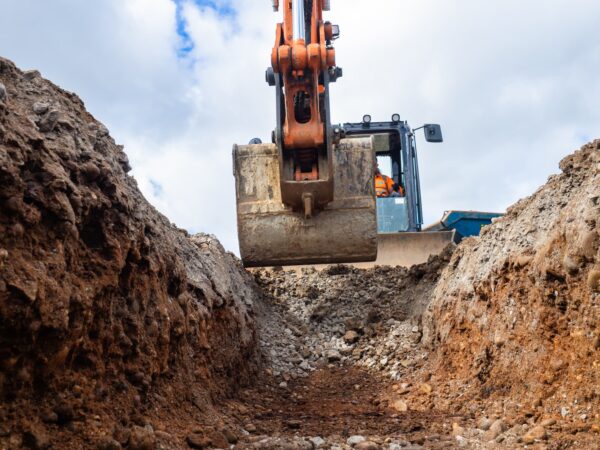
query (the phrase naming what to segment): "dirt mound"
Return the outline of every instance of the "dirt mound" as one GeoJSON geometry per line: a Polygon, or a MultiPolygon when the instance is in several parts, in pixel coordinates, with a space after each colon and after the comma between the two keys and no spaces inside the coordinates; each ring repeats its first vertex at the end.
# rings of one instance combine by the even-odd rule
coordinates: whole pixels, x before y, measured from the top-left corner
{"type": "Polygon", "coordinates": [[[482,237],[465,240],[454,253],[431,259],[428,264],[407,269],[384,267],[365,271],[337,265],[324,271],[257,272],[257,282],[267,294],[271,308],[258,317],[262,348],[274,379],[265,390],[253,393],[261,412],[247,418],[268,434],[277,433],[290,437],[290,417],[302,414],[301,437],[316,433],[330,445],[350,449],[345,438],[352,434],[365,433],[384,448],[398,448],[401,441],[417,447],[508,448],[536,444],[544,448],[596,448],[600,442],[600,371],[599,256],[600,238],[600,141],[593,142],[561,162],[562,174],[554,176],[531,197],[512,206],[507,215],[482,231],[482,237]],[[430,432],[422,435],[411,429],[418,417],[430,432]],[[322,380],[340,378],[340,382],[323,389],[322,380]],[[356,382],[354,396],[349,390],[345,378],[356,382]],[[402,435],[385,428],[391,422],[402,435]],[[419,316],[426,309],[422,322],[419,316]]]}
{"type": "Polygon", "coordinates": [[[551,177],[547,184],[530,197],[519,202],[510,209],[505,217],[483,231],[481,238],[467,240],[459,246],[436,289],[434,298],[425,316],[425,341],[435,352],[427,369],[440,392],[433,404],[445,409],[451,405],[472,412],[484,408],[493,414],[531,425],[554,420],[560,423],[554,427],[573,432],[569,445],[583,438],[578,433],[600,428],[600,141],[595,141],[563,160],[560,165],[562,173],[551,177]]]}
{"type": "Polygon", "coordinates": [[[248,380],[255,368],[256,335],[251,316],[256,293],[253,281],[215,239],[208,236],[190,236],[175,227],[144,200],[131,176],[127,157],[110,136],[107,129],[86,112],[81,99],[43,79],[37,71],[21,72],[10,62],[0,58],[0,399],[0,448],[44,448],[53,443],[56,448],[95,448],[103,441],[108,449],[129,443],[130,448],[146,448],[148,442],[186,434],[185,425],[210,413],[210,396],[229,393],[248,380]]]}
{"type": "Polygon", "coordinates": [[[443,448],[454,439],[449,433],[451,423],[445,415],[437,412],[409,413],[398,396],[406,392],[408,385],[394,384],[425,364],[427,355],[420,346],[421,337],[420,316],[430,300],[438,279],[453,253],[450,245],[442,255],[431,257],[428,263],[409,268],[395,267],[378,267],[366,270],[342,265],[330,267],[324,270],[304,269],[300,271],[256,271],[255,278],[265,295],[257,315],[258,330],[264,363],[264,373],[257,386],[243,392],[240,400],[254,406],[249,410],[236,403],[228,406],[229,410],[238,414],[244,428],[253,432],[242,440],[250,448],[316,448],[349,449],[354,447],[353,439],[364,439],[365,447],[381,449],[422,448],[419,444],[426,444],[431,448],[443,448]]]}
{"type": "Polygon", "coordinates": [[[400,365],[400,358],[395,358],[396,353],[404,355],[405,349],[414,347],[420,340],[419,318],[428,303],[441,271],[448,262],[453,249],[450,245],[444,254],[430,258],[427,264],[418,265],[408,269],[401,267],[380,267],[366,270],[343,266],[332,266],[322,271],[307,268],[300,271],[260,271],[255,274],[257,282],[269,298],[265,303],[268,309],[259,316],[261,347],[276,376],[304,376],[330,361],[350,362],[369,368],[376,366],[383,369],[393,377],[397,377],[400,365]]]}

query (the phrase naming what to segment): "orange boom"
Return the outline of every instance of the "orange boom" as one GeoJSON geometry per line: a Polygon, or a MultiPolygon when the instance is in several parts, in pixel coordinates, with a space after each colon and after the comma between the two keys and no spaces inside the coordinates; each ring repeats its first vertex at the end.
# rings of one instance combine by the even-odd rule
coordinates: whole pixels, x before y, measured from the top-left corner
{"type": "Polygon", "coordinates": [[[371,138],[342,140],[340,127],[332,128],[330,117],[329,85],[343,75],[337,65],[332,42],[339,37],[339,28],[323,19],[323,11],[329,10],[329,0],[273,0],[273,9],[283,13],[283,22],[277,24],[275,45],[271,54],[271,65],[266,74],[267,82],[276,88],[276,123],[272,144],[263,144],[256,140],[251,145],[234,147],[234,169],[236,180],[238,231],[242,260],[246,266],[280,265],[325,262],[345,262],[374,260],[377,252],[375,200],[373,181],[374,155],[371,138]]]}
{"type": "MultiPolygon", "coordinates": [[[[278,120],[275,141],[281,147],[282,159],[282,192],[284,203],[304,211],[305,217],[311,217],[316,209],[320,209],[333,200],[333,191],[330,156],[333,135],[329,118],[329,83],[341,76],[341,69],[335,67],[335,51],[331,43],[339,36],[339,28],[323,20],[323,9],[329,8],[327,0],[288,0],[283,2],[283,23],[277,24],[275,45],[271,54],[271,67],[267,72],[268,83],[277,87],[278,120]],[[299,186],[288,182],[305,184],[299,186]]],[[[279,1],[275,0],[273,4],[275,10],[279,9],[279,1]]]]}

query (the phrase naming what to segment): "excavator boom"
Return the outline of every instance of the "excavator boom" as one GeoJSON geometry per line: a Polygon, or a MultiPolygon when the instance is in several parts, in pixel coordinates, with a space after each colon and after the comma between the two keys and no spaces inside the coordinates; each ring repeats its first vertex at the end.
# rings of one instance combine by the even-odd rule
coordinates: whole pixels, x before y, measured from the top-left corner
{"type": "Polygon", "coordinates": [[[337,66],[332,42],[339,37],[339,28],[323,20],[323,11],[329,9],[329,0],[273,0],[274,10],[282,9],[284,22],[277,24],[275,44],[271,53],[271,65],[266,74],[267,81],[276,90],[276,123],[272,145],[258,144],[234,147],[234,159],[240,251],[244,264],[250,266],[325,263],[374,260],[377,252],[377,231],[373,171],[376,163],[371,139],[342,141],[340,129],[332,129],[330,117],[329,86],[343,74],[337,66]]]}

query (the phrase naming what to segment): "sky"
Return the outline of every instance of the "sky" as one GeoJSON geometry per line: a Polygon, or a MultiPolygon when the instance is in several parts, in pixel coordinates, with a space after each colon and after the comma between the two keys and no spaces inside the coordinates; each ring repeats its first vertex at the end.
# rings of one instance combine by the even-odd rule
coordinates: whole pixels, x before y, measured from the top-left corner
{"type": "MultiPolygon", "coordinates": [[[[446,142],[432,145],[418,138],[425,222],[434,222],[448,209],[500,211],[533,192],[558,170],[558,161],[588,141],[600,137],[600,3],[596,0],[554,0],[485,2],[480,0],[332,0],[326,19],[340,25],[341,37],[336,42],[338,64],[344,69],[344,77],[331,87],[332,122],[358,122],[366,112],[377,121],[386,121],[397,112],[415,128],[425,123],[441,123],[446,142]]],[[[234,143],[246,144],[254,136],[269,142],[275,119],[275,92],[263,80],[281,13],[273,13],[270,0],[0,0],[0,55],[14,61],[21,69],[36,69],[64,89],[78,93],[94,116],[106,125],[117,142],[124,145],[133,166],[133,174],[146,198],[180,228],[217,235],[228,250],[238,252],[231,151],[234,143]]]]}

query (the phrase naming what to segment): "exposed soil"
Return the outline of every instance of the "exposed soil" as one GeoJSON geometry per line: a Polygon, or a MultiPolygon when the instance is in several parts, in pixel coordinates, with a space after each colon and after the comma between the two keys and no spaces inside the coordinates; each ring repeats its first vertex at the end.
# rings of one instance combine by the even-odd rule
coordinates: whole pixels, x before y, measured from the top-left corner
{"type": "Polygon", "coordinates": [[[171,424],[151,420],[155,417],[192,413],[186,424],[205,414],[212,396],[227,395],[249,380],[257,366],[255,329],[251,315],[258,296],[254,284],[233,256],[226,254],[218,242],[209,236],[191,237],[173,226],[144,200],[128,172],[130,168],[122,148],[114,143],[105,127],[86,112],[80,98],[41,78],[39,72],[21,72],[10,62],[0,58],[0,81],[6,94],[0,101],[0,399],[0,448],[35,447],[75,448],[94,447],[105,437],[135,447],[130,438],[134,426],[170,430],[171,424]]]}
{"type": "Polygon", "coordinates": [[[587,145],[560,163],[562,172],[475,237],[412,269],[385,267],[363,270],[335,265],[325,270],[248,272],[209,235],[190,236],[173,225],[146,202],[130,175],[126,156],[102,125],[87,112],[79,98],[43,79],[37,71],[22,72],[10,62],[0,58],[0,448],[136,450],[196,448],[317,449],[526,448],[549,449],[597,449],[600,442],[600,140],[587,145]]]}
{"type": "Polygon", "coordinates": [[[273,436],[296,437],[297,441],[310,440],[298,436],[325,437],[325,445],[345,445],[351,436],[367,436],[370,441],[380,445],[396,445],[406,448],[413,443],[417,445],[426,443],[429,448],[442,448],[455,439],[451,436],[451,420],[444,414],[433,412],[399,412],[383,399],[393,393],[389,380],[365,370],[351,367],[324,368],[315,372],[305,379],[293,381],[284,389],[272,383],[242,392],[240,401],[253,405],[250,411],[240,415],[244,421],[256,428],[256,435],[248,447],[268,444],[274,441],[273,436]]]}

